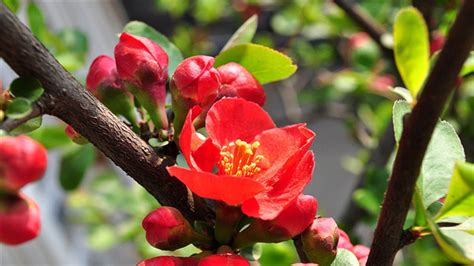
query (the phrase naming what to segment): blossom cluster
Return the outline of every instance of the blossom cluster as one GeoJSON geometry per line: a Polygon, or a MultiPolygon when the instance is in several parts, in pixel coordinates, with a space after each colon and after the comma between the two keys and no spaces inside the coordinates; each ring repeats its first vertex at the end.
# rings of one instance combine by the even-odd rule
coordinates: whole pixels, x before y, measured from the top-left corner
{"type": "Polygon", "coordinates": [[[35,201],[20,191],[26,185],[36,181],[43,176],[47,165],[47,153],[43,146],[27,136],[12,137],[12,136],[0,137],[0,244],[17,245],[33,239],[38,236],[41,226],[39,208],[35,201]]]}

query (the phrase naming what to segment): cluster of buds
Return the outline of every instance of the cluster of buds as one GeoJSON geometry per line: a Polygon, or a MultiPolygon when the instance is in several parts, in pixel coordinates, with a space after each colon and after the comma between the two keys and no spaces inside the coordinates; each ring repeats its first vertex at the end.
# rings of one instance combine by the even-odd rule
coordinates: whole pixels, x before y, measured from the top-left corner
{"type": "Polygon", "coordinates": [[[26,136],[12,137],[6,136],[0,138],[0,243],[12,245],[21,244],[34,238],[39,234],[40,228],[40,220],[39,209],[36,203],[27,196],[19,191],[23,187],[28,184],[36,181],[43,176],[47,165],[47,155],[46,151],[42,146],[32,139],[26,136]]]}

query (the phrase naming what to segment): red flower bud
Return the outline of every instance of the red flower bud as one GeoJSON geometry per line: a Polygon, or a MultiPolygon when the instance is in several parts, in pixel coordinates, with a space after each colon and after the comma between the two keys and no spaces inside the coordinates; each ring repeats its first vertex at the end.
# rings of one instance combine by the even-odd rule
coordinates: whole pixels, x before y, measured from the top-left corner
{"type": "Polygon", "coordinates": [[[357,33],[356,33],[349,38],[349,47],[351,50],[360,48],[361,47],[371,42],[370,36],[367,33],[363,32],[359,32],[357,33]]]}
{"type": "Polygon", "coordinates": [[[33,239],[39,234],[41,224],[40,223],[40,218],[39,209],[36,203],[31,199],[22,193],[19,193],[13,196],[4,196],[0,200],[0,243],[11,245],[17,245],[33,239]]]}
{"type": "Polygon", "coordinates": [[[432,39],[430,43],[430,56],[439,50],[441,50],[444,45],[445,41],[445,37],[440,33],[439,32],[435,32],[432,37],[432,39]]]}
{"type": "Polygon", "coordinates": [[[214,266],[218,265],[235,266],[250,266],[250,264],[244,257],[230,253],[226,253],[224,254],[218,254],[210,256],[207,257],[200,260],[198,266],[214,266]]]}
{"type": "Polygon", "coordinates": [[[6,136],[8,137],[0,137],[0,188],[5,188],[9,190],[18,190],[28,183],[35,181],[42,177],[46,169],[47,163],[47,153],[43,146],[42,146],[34,140],[26,136],[12,137],[6,136]]]}
{"type": "Polygon", "coordinates": [[[178,65],[171,81],[171,93],[173,101],[173,111],[175,116],[174,123],[175,132],[179,135],[186,116],[190,108],[196,105],[200,106],[207,111],[211,104],[216,100],[221,83],[219,74],[213,66],[214,62],[214,57],[206,56],[198,55],[186,59],[178,65]]]}
{"type": "Polygon", "coordinates": [[[160,207],[147,215],[142,222],[142,226],[146,232],[146,239],[154,247],[165,250],[174,250],[185,246],[191,243],[193,239],[193,229],[189,223],[181,214],[177,209],[170,207],[160,207]]]}
{"type": "Polygon", "coordinates": [[[263,106],[265,102],[266,96],[262,86],[260,84],[246,69],[237,63],[232,62],[221,66],[217,68],[221,78],[221,86],[219,94],[219,98],[224,96],[237,97],[243,98],[249,101],[253,101],[261,106],[263,106]]]}
{"type": "Polygon", "coordinates": [[[313,262],[324,265],[329,265],[335,258],[337,253],[337,249],[339,237],[338,228],[336,222],[331,218],[316,218],[310,227],[306,229],[302,235],[303,248],[310,261],[313,262]]]}
{"type": "Polygon", "coordinates": [[[104,55],[100,55],[93,61],[89,69],[86,80],[86,88],[96,96],[100,96],[99,93],[99,88],[108,88],[121,89],[121,83],[117,71],[116,64],[114,59],[108,56],[104,55]]]}
{"type": "Polygon", "coordinates": [[[150,39],[132,35],[125,32],[121,34],[119,42],[115,48],[115,56],[117,69],[120,79],[122,79],[130,90],[149,113],[156,127],[168,128],[168,123],[165,109],[166,83],[168,76],[168,57],[165,51],[157,44],[150,39]]]}
{"type": "Polygon", "coordinates": [[[317,211],[317,201],[314,197],[306,195],[301,195],[282,211],[275,219],[266,221],[266,220],[257,219],[252,222],[249,227],[237,235],[234,246],[239,248],[247,246],[257,242],[275,243],[290,239],[301,233],[312,223],[317,211]],[[296,220],[295,217],[299,217],[296,220]]]}
{"type": "Polygon", "coordinates": [[[145,260],[138,263],[137,266],[193,266],[197,265],[197,259],[193,257],[185,258],[181,257],[165,256],[158,256],[160,257],[156,257],[145,260]]]}
{"type": "Polygon", "coordinates": [[[387,74],[385,75],[377,76],[371,81],[370,85],[373,90],[380,92],[386,92],[390,89],[388,88],[391,87],[395,85],[395,78],[391,75],[387,74]]]}
{"type": "Polygon", "coordinates": [[[365,265],[367,261],[370,250],[369,248],[363,245],[357,245],[353,247],[352,251],[359,261],[360,265],[361,266],[365,266],[365,265]]]}
{"type": "Polygon", "coordinates": [[[353,246],[348,235],[343,230],[339,229],[338,228],[339,235],[339,239],[338,246],[336,247],[341,248],[348,249],[346,250],[352,251],[353,247],[353,246]]]}
{"type": "Polygon", "coordinates": [[[72,128],[70,125],[67,125],[65,129],[65,134],[75,143],[80,145],[88,143],[88,140],[86,139],[72,128]]]}

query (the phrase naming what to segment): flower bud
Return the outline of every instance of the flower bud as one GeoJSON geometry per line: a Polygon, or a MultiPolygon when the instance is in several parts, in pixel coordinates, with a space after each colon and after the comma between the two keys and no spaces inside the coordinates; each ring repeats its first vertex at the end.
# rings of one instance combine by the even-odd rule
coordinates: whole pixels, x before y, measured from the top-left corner
{"type": "Polygon", "coordinates": [[[230,253],[226,253],[224,254],[218,254],[210,256],[204,258],[199,261],[198,266],[214,266],[218,265],[239,266],[250,266],[250,264],[244,257],[230,253]]]}
{"type": "Polygon", "coordinates": [[[22,193],[14,195],[1,196],[0,201],[0,243],[11,245],[17,245],[33,239],[39,234],[41,224],[40,223],[40,217],[38,205],[31,199],[22,193]]]}
{"type": "Polygon", "coordinates": [[[5,137],[0,137],[0,188],[14,191],[18,190],[28,183],[35,181],[42,177],[46,169],[47,163],[47,153],[44,147],[29,137],[25,136],[13,137],[7,136],[5,137]]]}
{"type": "Polygon", "coordinates": [[[305,253],[311,262],[317,263],[321,265],[330,265],[335,258],[337,253],[337,249],[339,237],[338,228],[336,223],[333,218],[316,218],[310,227],[306,229],[302,235],[302,239],[303,247],[305,253]]]}
{"type": "Polygon", "coordinates": [[[338,246],[336,247],[341,248],[348,249],[346,250],[352,251],[353,247],[353,246],[348,235],[343,230],[339,229],[338,228],[339,235],[339,239],[338,246]]]}
{"type": "Polygon", "coordinates": [[[314,197],[307,195],[301,195],[282,211],[275,219],[267,221],[259,219],[254,220],[249,226],[248,228],[238,234],[234,242],[234,247],[239,248],[245,247],[257,242],[274,243],[281,242],[292,238],[300,234],[309,226],[310,226],[317,212],[317,201],[314,197]]]}
{"type": "Polygon", "coordinates": [[[360,266],[365,266],[370,252],[370,249],[367,247],[363,245],[357,245],[353,247],[352,251],[357,258],[360,264],[360,266]]]}
{"type": "Polygon", "coordinates": [[[219,98],[227,96],[230,97],[238,97],[243,98],[249,101],[253,101],[261,106],[263,106],[265,102],[266,96],[262,86],[260,84],[245,68],[238,64],[233,62],[231,62],[217,68],[221,78],[221,87],[219,93],[219,98]]]}
{"type": "Polygon", "coordinates": [[[177,209],[170,207],[160,207],[147,215],[142,222],[142,226],[146,232],[146,239],[154,247],[164,250],[174,250],[185,246],[189,244],[193,241],[193,229],[189,223],[181,214],[177,209]]]}
{"type": "Polygon", "coordinates": [[[115,56],[118,74],[127,87],[137,98],[140,103],[148,112],[156,127],[167,129],[168,125],[165,108],[166,94],[166,83],[168,76],[168,57],[166,53],[158,44],[147,38],[135,36],[124,32],[121,34],[119,42],[115,48],[115,56]]]}
{"type": "Polygon", "coordinates": [[[171,81],[171,93],[173,102],[174,122],[175,134],[179,135],[180,132],[189,109],[196,105],[200,105],[206,112],[210,105],[216,100],[221,83],[219,74],[213,66],[214,62],[214,58],[209,56],[194,56],[186,59],[177,66],[171,81]]]}
{"type": "Polygon", "coordinates": [[[86,88],[115,114],[122,115],[134,125],[136,125],[136,119],[134,111],[133,95],[124,89],[122,83],[119,78],[115,61],[113,58],[105,55],[100,55],[91,64],[86,80],[86,88]]]}
{"type": "Polygon", "coordinates": [[[436,52],[442,49],[444,45],[445,41],[445,37],[439,32],[434,32],[430,44],[430,55],[432,55],[436,52]]]}
{"type": "Polygon", "coordinates": [[[147,259],[138,263],[137,266],[193,266],[197,265],[197,259],[193,257],[184,258],[184,257],[162,256],[158,256],[160,257],[156,257],[148,259],[147,259]]]}
{"type": "Polygon", "coordinates": [[[87,144],[88,142],[88,140],[86,139],[72,128],[70,125],[67,125],[65,129],[65,134],[75,143],[80,145],[87,144]]]}

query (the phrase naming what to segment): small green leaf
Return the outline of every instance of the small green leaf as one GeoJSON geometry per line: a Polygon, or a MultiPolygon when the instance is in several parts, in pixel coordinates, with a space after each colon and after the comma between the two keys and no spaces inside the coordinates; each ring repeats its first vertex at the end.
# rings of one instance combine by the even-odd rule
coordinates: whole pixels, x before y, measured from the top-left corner
{"type": "Polygon", "coordinates": [[[156,138],[152,138],[148,140],[149,145],[153,147],[163,147],[169,144],[169,141],[160,141],[160,140],[156,138]]]}
{"type": "Polygon", "coordinates": [[[410,91],[413,97],[415,98],[421,89],[425,79],[429,71],[429,43],[427,27],[422,16],[419,11],[414,8],[410,7],[401,10],[396,17],[394,27],[394,52],[396,65],[405,84],[410,91]]]}
{"type": "Polygon", "coordinates": [[[173,43],[169,41],[167,37],[158,32],[154,29],[148,25],[142,22],[136,21],[131,21],[124,27],[123,31],[131,34],[139,36],[148,38],[152,40],[162,47],[166,52],[169,58],[169,62],[168,69],[170,78],[172,76],[177,66],[183,59],[181,52],[173,43]]]}
{"type": "Polygon", "coordinates": [[[390,88],[391,91],[396,94],[400,96],[406,101],[409,103],[413,103],[414,101],[413,97],[410,92],[406,89],[402,87],[393,87],[395,88],[390,88]]]}
{"type": "Polygon", "coordinates": [[[407,114],[411,112],[411,108],[410,104],[406,101],[402,100],[399,100],[394,103],[393,110],[393,119],[394,133],[397,144],[399,142],[402,134],[403,128],[403,120],[406,114],[407,114]]]}
{"type": "Polygon", "coordinates": [[[71,141],[67,136],[64,131],[64,127],[58,126],[44,126],[28,134],[31,137],[42,144],[47,149],[51,149],[69,146],[74,145],[71,141]]]}
{"type": "Polygon", "coordinates": [[[89,167],[91,166],[95,159],[95,148],[91,145],[84,145],[75,147],[70,150],[61,158],[59,179],[60,183],[64,190],[68,191],[76,189],[80,184],[84,177],[89,167]]]}
{"type": "Polygon", "coordinates": [[[285,79],[292,75],[296,71],[297,67],[288,56],[270,48],[264,46],[253,44],[240,44],[229,49],[219,54],[216,58],[215,65],[216,67],[231,62],[236,62],[244,67],[262,84],[264,84],[285,79]]]}
{"type": "Polygon", "coordinates": [[[459,75],[463,77],[468,75],[474,72],[474,51],[471,51],[469,56],[465,62],[463,66],[459,75]]]}
{"type": "Polygon", "coordinates": [[[73,28],[67,28],[62,30],[62,31],[58,33],[58,37],[65,49],[67,51],[78,54],[83,55],[87,54],[88,48],[88,42],[87,37],[84,33],[77,29],[73,28]]]}
{"type": "Polygon", "coordinates": [[[456,163],[446,199],[444,205],[437,216],[436,220],[440,220],[443,218],[451,216],[463,216],[474,217],[474,164],[466,163],[460,161],[456,163]]]}
{"type": "Polygon", "coordinates": [[[9,103],[7,107],[6,112],[7,117],[14,119],[20,119],[25,117],[29,115],[32,111],[32,105],[31,101],[25,98],[19,97],[13,99],[13,101],[9,103]]]}
{"type": "Polygon", "coordinates": [[[44,16],[42,12],[36,4],[29,0],[26,10],[27,15],[28,23],[33,34],[37,37],[41,39],[43,36],[42,36],[46,30],[46,25],[44,16]]]}
{"type": "Polygon", "coordinates": [[[19,11],[20,5],[20,1],[18,0],[3,0],[3,2],[13,13],[17,13],[18,9],[19,11]]]}
{"type": "Polygon", "coordinates": [[[261,243],[262,249],[262,254],[259,260],[260,265],[263,266],[287,265],[290,265],[295,262],[297,258],[297,254],[292,241],[286,241],[284,242],[268,244],[266,243],[261,243]]]}
{"type": "Polygon", "coordinates": [[[41,126],[42,122],[42,116],[38,116],[38,117],[33,118],[24,123],[10,132],[11,133],[16,135],[28,133],[33,131],[37,129],[41,126]]]}
{"type": "Polygon", "coordinates": [[[440,228],[444,231],[449,230],[459,230],[470,233],[470,234],[474,234],[474,217],[471,216],[471,217],[467,219],[463,222],[462,223],[455,226],[444,227],[440,228]]]}
{"type": "Polygon", "coordinates": [[[222,52],[230,48],[240,44],[250,43],[252,40],[256,32],[258,24],[258,15],[254,15],[251,17],[242,24],[239,28],[231,37],[224,46],[221,51],[222,52]]]}
{"type": "Polygon", "coordinates": [[[358,260],[356,256],[353,253],[346,249],[341,249],[343,248],[339,249],[338,249],[336,257],[332,263],[331,262],[331,266],[358,266],[360,265],[358,260]]]}
{"type": "Polygon", "coordinates": [[[27,99],[31,101],[35,101],[36,100],[43,94],[44,90],[41,85],[41,84],[38,80],[31,77],[19,77],[12,82],[10,86],[10,90],[15,97],[22,97],[27,99]]]}

